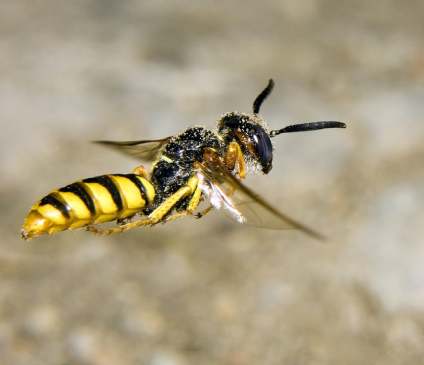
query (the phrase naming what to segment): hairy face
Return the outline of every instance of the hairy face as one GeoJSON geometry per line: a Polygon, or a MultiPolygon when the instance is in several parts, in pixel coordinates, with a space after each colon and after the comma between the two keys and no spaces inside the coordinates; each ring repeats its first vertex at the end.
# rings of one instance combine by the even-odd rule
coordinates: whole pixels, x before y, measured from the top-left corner
{"type": "Polygon", "coordinates": [[[219,124],[219,131],[227,140],[227,142],[234,140],[239,143],[245,153],[248,153],[252,159],[259,163],[262,171],[266,174],[272,169],[273,148],[269,134],[261,123],[259,123],[256,117],[238,113],[229,113],[222,118],[219,124]]]}

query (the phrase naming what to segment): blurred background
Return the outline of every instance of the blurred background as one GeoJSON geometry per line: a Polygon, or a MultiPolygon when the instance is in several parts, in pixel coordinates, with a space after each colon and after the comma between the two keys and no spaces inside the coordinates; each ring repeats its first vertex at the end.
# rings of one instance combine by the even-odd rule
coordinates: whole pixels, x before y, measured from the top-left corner
{"type": "Polygon", "coordinates": [[[2,1],[0,5],[0,161],[1,165],[0,282],[0,358],[3,365],[73,364],[102,365],[127,364],[170,365],[199,364],[424,364],[424,168],[424,53],[423,2],[310,0],[304,1],[109,1],[105,0],[43,1],[2,1]],[[26,243],[19,238],[20,226],[31,205],[49,191],[79,179],[107,173],[128,173],[138,162],[88,143],[94,139],[129,140],[169,136],[198,123],[212,128],[222,113],[235,110],[250,112],[253,100],[271,76],[277,84],[260,112],[274,129],[299,121],[329,120],[348,121],[348,129],[282,135],[275,139],[275,167],[269,175],[249,178],[248,184],[287,213],[325,233],[330,240],[322,245],[295,231],[272,231],[237,225],[215,213],[201,220],[187,219],[151,229],[141,229],[112,237],[98,237],[82,231],[67,232],[26,243]]]}

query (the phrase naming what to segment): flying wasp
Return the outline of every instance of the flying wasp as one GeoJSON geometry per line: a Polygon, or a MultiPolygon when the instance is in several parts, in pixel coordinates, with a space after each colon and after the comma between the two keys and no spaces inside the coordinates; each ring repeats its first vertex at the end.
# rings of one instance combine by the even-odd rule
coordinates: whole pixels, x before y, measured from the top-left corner
{"type": "Polygon", "coordinates": [[[97,234],[107,235],[126,231],[137,227],[150,226],[171,221],[184,216],[202,217],[212,210],[221,208],[238,222],[263,227],[278,229],[295,228],[316,239],[321,239],[323,235],[282,213],[241,182],[248,172],[260,171],[267,175],[272,168],[273,150],[271,139],[283,133],[306,131],[330,128],[346,128],[345,123],[334,121],[323,121],[290,125],[279,130],[270,130],[265,121],[258,115],[262,104],[272,91],[275,82],[271,79],[266,87],[254,100],[252,114],[234,112],[226,113],[218,120],[216,131],[200,127],[192,127],[175,136],[154,140],[144,140],[120,142],[114,141],[97,141],[95,142],[153,164],[149,172],[141,165],[128,174],[111,174],[94,177],[75,182],[52,192],[33,205],[24,222],[22,232],[23,239],[30,239],[45,234],[52,234],[64,230],[82,228],[97,234]],[[118,225],[110,228],[98,225],[115,220],[118,225]],[[199,212],[199,204],[204,200],[209,205],[199,212]]]}

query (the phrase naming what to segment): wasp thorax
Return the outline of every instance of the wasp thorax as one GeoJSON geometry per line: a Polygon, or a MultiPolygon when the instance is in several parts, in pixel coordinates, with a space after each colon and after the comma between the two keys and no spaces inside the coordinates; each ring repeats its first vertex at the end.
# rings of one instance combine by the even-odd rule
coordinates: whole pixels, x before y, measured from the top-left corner
{"type": "Polygon", "coordinates": [[[224,139],[228,143],[235,140],[241,147],[244,153],[254,161],[260,164],[260,169],[266,174],[272,169],[273,148],[272,143],[264,121],[256,115],[251,115],[235,112],[224,114],[218,124],[218,132],[224,139]]]}

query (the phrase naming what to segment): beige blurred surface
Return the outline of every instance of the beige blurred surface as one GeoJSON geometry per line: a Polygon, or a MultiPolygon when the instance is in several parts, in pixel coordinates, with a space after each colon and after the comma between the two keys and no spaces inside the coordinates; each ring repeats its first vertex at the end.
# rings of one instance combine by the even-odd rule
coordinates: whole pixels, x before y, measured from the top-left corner
{"type": "Polygon", "coordinates": [[[0,363],[4,365],[89,364],[98,365],[133,364],[164,365],[205,364],[424,364],[424,122],[424,53],[423,2],[318,0],[261,2],[255,1],[74,1],[3,1],[0,5],[0,160],[2,173],[0,189],[0,363]],[[20,225],[31,204],[52,189],[78,179],[111,172],[126,173],[136,162],[87,143],[94,139],[137,139],[167,136],[197,123],[212,127],[222,113],[235,110],[250,112],[252,101],[271,76],[277,81],[275,91],[262,107],[262,115],[274,129],[296,121],[335,119],[349,121],[347,129],[283,135],[275,141],[275,164],[270,175],[250,178],[250,185],[284,211],[322,231],[331,238],[321,245],[294,231],[269,231],[232,224],[216,213],[198,221],[189,219],[148,230],[139,230],[112,237],[96,237],[84,232],[69,232],[24,243],[19,237],[20,225]]]}

